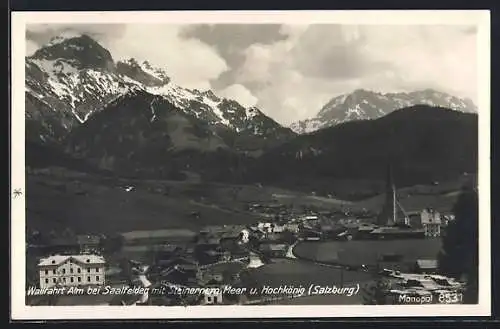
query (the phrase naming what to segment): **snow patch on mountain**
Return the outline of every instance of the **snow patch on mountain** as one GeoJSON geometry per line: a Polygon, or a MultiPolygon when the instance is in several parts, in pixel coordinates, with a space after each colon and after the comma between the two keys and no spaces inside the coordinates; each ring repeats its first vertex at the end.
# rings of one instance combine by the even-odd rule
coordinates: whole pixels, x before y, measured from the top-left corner
{"type": "Polygon", "coordinates": [[[140,64],[141,69],[146,73],[160,80],[164,80],[164,79],[168,78],[166,74],[162,69],[155,67],[154,67],[147,61],[145,61],[140,64]]]}
{"type": "Polygon", "coordinates": [[[317,130],[333,126],[344,122],[356,120],[368,120],[375,119],[388,114],[398,109],[420,104],[438,107],[444,107],[463,112],[477,112],[477,108],[470,100],[464,99],[431,89],[427,89],[408,93],[389,93],[385,94],[359,89],[351,93],[338,96],[331,99],[318,113],[314,118],[309,119],[293,123],[290,128],[297,133],[302,134],[313,132],[317,130]]]}
{"type": "MultiPolygon", "coordinates": [[[[245,107],[235,101],[217,96],[210,90],[203,91],[184,88],[172,82],[165,70],[153,66],[147,61],[140,62],[134,59],[123,60],[114,62],[110,53],[91,38],[77,33],[65,33],[50,42],[47,46],[41,48],[32,56],[26,58],[26,73],[25,82],[26,92],[44,103],[54,112],[60,112],[64,119],[62,123],[68,129],[85,122],[95,114],[123,97],[132,95],[138,90],[163,98],[185,113],[196,117],[213,125],[223,125],[238,132],[245,130],[252,131],[259,135],[271,133],[283,129],[280,125],[268,118],[255,107],[245,107]]],[[[32,117],[42,117],[47,110],[33,105],[29,111],[34,111],[32,117]]],[[[154,112],[151,118],[156,118],[154,112]]]]}
{"type": "Polygon", "coordinates": [[[255,116],[259,115],[259,111],[258,109],[254,107],[249,107],[251,108],[245,108],[246,112],[246,117],[250,119],[255,117],[255,116]]]}

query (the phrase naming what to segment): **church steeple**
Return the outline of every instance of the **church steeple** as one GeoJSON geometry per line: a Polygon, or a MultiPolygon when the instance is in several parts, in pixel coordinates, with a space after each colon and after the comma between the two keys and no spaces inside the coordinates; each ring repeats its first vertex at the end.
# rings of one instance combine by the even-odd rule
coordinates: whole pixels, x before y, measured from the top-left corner
{"type": "Polygon", "coordinates": [[[397,221],[397,205],[395,184],[394,183],[392,166],[390,163],[387,168],[386,185],[386,194],[385,203],[380,214],[377,219],[377,224],[383,226],[390,226],[394,225],[397,221]]]}

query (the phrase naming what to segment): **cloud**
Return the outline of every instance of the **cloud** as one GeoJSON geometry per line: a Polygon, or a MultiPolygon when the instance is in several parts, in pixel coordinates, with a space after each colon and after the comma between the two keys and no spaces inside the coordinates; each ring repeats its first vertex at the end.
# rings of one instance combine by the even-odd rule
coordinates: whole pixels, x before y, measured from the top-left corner
{"type": "Polygon", "coordinates": [[[237,101],[242,105],[246,107],[252,107],[256,105],[258,100],[247,88],[240,84],[234,84],[229,86],[224,89],[219,91],[218,94],[224,98],[233,99],[237,101]]]}
{"type": "Polygon", "coordinates": [[[214,48],[227,63],[228,69],[211,82],[212,87],[217,90],[221,90],[233,84],[235,80],[236,69],[240,67],[245,60],[245,53],[246,49],[254,44],[272,44],[278,41],[286,39],[288,36],[283,32],[281,24],[197,24],[184,27],[179,34],[184,38],[198,40],[214,48]]]}
{"type": "Polygon", "coordinates": [[[476,101],[477,65],[476,51],[477,29],[473,26],[445,25],[441,26],[419,25],[378,25],[374,26],[330,24],[326,25],[230,24],[201,25],[135,24],[62,25],[51,24],[29,26],[27,32],[27,49],[31,51],[59,32],[69,29],[88,33],[109,49],[115,59],[134,57],[139,60],[147,60],[156,65],[165,68],[175,83],[188,88],[206,89],[210,88],[219,94],[236,99],[246,104],[255,104],[265,113],[281,123],[285,124],[314,116],[324,104],[334,97],[360,88],[383,92],[411,91],[427,88],[432,88],[476,101]]]}
{"type": "Polygon", "coordinates": [[[432,88],[475,100],[477,80],[476,74],[476,38],[475,29],[468,26],[365,26],[331,25],[290,26],[282,26],[282,31],[288,38],[269,44],[254,44],[246,49],[244,62],[236,71],[234,83],[240,83],[248,87],[259,100],[258,104],[264,112],[282,123],[287,124],[293,121],[314,116],[325,103],[332,97],[361,88],[383,92],[406,91],[428,88],[432,88]]]}
{"type": "Polygon", "coordinates": [[[26,48],[25,50],[26,56],[29,56],[33,54],[39,47],[39,45],[33,41],[31,40],[26,40],[26,48]]]}
{"type": "Polygon", "coordinates": [[[126,28],[126,24],[29,24],[26,28],[26,39],[32,41],[40,47],[47,43],[54,37],[64,32],[77,32],[86,34],[100,41],[111,39],[120,38],[123,34],[126,28]]]}
{"type": "Polygon", "coordinates": [[[195,39],[187,39],[180,36],[183,25],[169,25],[137,24],[131,25],[121,24],[63,25],[51,24],[32,26],[28,27],[27,34],[27,39],[41,45],[49,41],[51,37],[55,36],[61,32],[70,30],[88,34],[93,37],[109,50],[115,60],[127,59],[132,57],[138,60],[147,60],[154,65],[165,68],[172,81],[188,88],[194,88],[202,90],[210,89],[210,80],[216,79],[220,74],[227,70],[227,65],[224,59],[210,46],[195,39]]]}
{"type": "Polygon", "coordinates": [[[180,33],[183,26],[179,25],[129,25],[125,31],[123,37],[107,43],[115,57],[120,58],[134,57],[139,60],[147,60],[154,64],[165,68],[174,82],[188,88],[194,88],[202,90],[210,89],[210,80],[215,79],[228,68],[225,61],[212,47],[195,39],[186,39],[181,37],[180,33]]]}
{"type": "Polygon", "coordinates": [[[182,30],[180,35],[184,38],[192,39],[196,39],[215,48],[231,67],[239,65],[244,59],[244,50],[251,45],[256,43],[265,44],[271,44],[277,41],[287,38],[281,31],[281,25],[277,24],[201,24],[199,25],[191,25],[186,27],[182,30]]]}

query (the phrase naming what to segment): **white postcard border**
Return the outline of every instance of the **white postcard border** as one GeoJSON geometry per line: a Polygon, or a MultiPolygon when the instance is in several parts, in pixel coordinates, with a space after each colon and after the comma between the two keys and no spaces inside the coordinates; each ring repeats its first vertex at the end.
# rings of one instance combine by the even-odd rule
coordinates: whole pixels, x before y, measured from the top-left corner
{"type": "Polygon", "coordinates": [[[181,319],[224,318],[298,318],[353,317],[476,316],[491,316],[490,176],[490,12],[485,10],[435,11],[411,11],[407,10],[387,11],[360,11],[254,11],[142,12],[12,12],[11,17],[11,41],[12,75],[11,94],[12,100],[11,119],[11,190],[20,189],[24,192],[22,196],[11,199],[11,315],[13,320],[110,319],[146,319],[150,318],[181,319]],[[475,305],[427,305],[347,306],[343,305],[299,306],[194,306],[187,307],[123,306],[25,306],[25,155],[24,151],[25,129],[24,117],[25,37],[25,25],[36,23],[146,23],[154,24],[237,23],[258,24],[265,23],[304,24],[423,25],[461,25],[472,24],[478,27],[478,57],[479,159],[478,177],[480,217],[479,240],[479,303],[475,305]]]}

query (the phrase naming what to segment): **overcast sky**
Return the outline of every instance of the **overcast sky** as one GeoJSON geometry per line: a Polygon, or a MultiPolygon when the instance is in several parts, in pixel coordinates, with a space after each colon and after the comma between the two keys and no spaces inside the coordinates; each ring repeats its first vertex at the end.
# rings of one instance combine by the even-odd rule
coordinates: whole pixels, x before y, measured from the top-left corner
{"type": "Polygon", "coordinates": [[[26,34],[28,55],[57,35],[66,30],[86,33],[92,36],[110,51],[115,60],[133,57],[139,60],[146,60],[165,69],[174,82],[186,88],[212,89],[219,95],[235,99],[248,106],[254,105],[279,122],[283,124],[314,116],[326,102],[333,97],[361,88],[382,92],[411,91],[428,88],[432,88],[476,101],[477,87],[476,48],[476,29],[472,26],[436,26],[422,25],[404,26],[316,25],[264,25],[260,24],[240,25],[227,24],[209,25],[157,25],[121,24],[63,25],[52,24],[48,25],[28,25],[26,34]]]}

